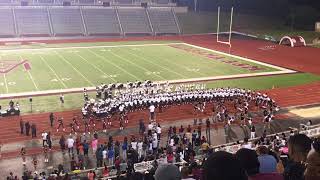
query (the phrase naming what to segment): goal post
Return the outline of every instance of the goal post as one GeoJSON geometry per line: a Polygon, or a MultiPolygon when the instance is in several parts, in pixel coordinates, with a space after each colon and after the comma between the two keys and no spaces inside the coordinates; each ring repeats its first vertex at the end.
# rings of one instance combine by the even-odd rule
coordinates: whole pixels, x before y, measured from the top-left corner
{"type": "Polygon", "coordinates": [[[229,45],[230,49],[232,47],[231,42],[232,31],[233,17],[233,13],[234,9],[235,8],[231,7],[230,20],[228,35],[228,41],[222,41],[219,39],[220,29],[220,6],[218,6],[217,21],[217,32],[216,34],[217,36],[216,40],[217,38],[217,43],[220,43],[229,45]]]}

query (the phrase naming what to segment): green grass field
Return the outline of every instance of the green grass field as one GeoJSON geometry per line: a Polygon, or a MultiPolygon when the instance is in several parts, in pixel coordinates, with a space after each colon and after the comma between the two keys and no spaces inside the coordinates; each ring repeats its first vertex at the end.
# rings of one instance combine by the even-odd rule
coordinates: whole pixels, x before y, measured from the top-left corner
{"type": "Polygon", "coordinates": [[[94,43],[71,44],[59,48],[47,47],[38,48],[29,46],[18,49],[4,49],[0,50],[0,70],[7,70],[10,64],[15,64],[25,60],[26,62],[14,68],[10,71],[6,73],[2,73],[0,80],[0,94],[52,90],[89,87],[93,87],[102,83],[110,83],[132,81],[138,80],[143,81],[147,79],[152,81],[183,80],[198,78],[214,77],[260,73],[274,72],[282,69],[266,64],[261,64],[237,57],[233,57],[217,52],[213,52],[184,44],[179,44],[168,42],[154,42],[137,42],[133,45],[105,44],[101,43],[93,44],[94,43]],[[195,51],[202,53],[209,53],[215,56],[218,56],[224,60],[248,66],[253,66],[260,69],[252,70],[239,65],[230,64],[214,58],[212,59],[198,53],[193,53],[171,46],[176,44],[181,48],[190,48],[195,51]],[[28,70],[25,63],[32,68],[28,70]]]}
{"type": "MultiPolygon", "coordinates": [[[[0,47],[0,71],[3,71],[24,60],[32,69],[26,70],[26,64],[21,64],[6,73],[1,73],[0,82],[0,96],[24,92],[36,92],[34,91],[46,92],[46,90],[67,90],[71,88],[77,88],[90,87],[104,83],[133,81],[149,79],[155,81],[177,80],[182,82],[189,79],[198,78],[203,80],[209,77],[213,78],[218,77],[217,79],[205,82],[208,88],[225,87],[233,87],[248,88],[256,90],[269,89],[276,87],[285,87],[320,81],[320,77],[315,75],[304,73],[280,74],[291,72],[290,70],[239,57],[226,55],[220,52],[212,51],[179,42],[167,41],[145,41],[141,42],[89,43],[67,44],[28,45],[13,47],[15,46],[0,47]],[[277,75],[273,75],[258,77],[253,76],[266,73],[280,73],[277,75]],[[251,70],[243,67],[243,64],[260,68],[257,70],[251,70]],[[215,56],[210,58],[204,55],[204,53],[215,56]],[[245,75],[254,77],[238,78],[245,75]],[[222,79],[230,76],[234,79],[222,79]],[[234,62],[237,64],[227,63],[225,62],[234,62]],[[187,47],[187,51],[182,49],[187,47]]],[[[80,109],[83,104],[83,97],[82,93],[73,93],[69,94],[65,94],[65,104],[61,106],[58,95],[33,96],[33,113],[56,111],[63,111],[73,109],[80,109]]],[[[28,97],[23,98],[13,98],[14,102],[19,102],[23,114],[30,113],[30,105],[28,97]]],[[[6,107],[8,103],[8,99],[0,99],[0,105],[6,107]]],[[[94,93],[90,93],[90,97],[94,97],[94,93]]]]}

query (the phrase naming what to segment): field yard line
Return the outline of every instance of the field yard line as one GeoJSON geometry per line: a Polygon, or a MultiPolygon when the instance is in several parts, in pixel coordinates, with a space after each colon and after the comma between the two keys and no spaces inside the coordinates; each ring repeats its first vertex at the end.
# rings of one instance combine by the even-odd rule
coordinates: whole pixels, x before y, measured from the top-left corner
{"type": "Polygon", "coordinates": [[[5,81],[6,93],[8,93],[9,92],[8,87],[7,81],[5,73],[3,73],[4,81],[5,81]]]}
{"type": "MultiPolygon", "coordinates": [[[[143,67],[132,62],[128,59],[120,56],[115,53],[114,53],[110,51],[110,53],[119,58],[124,60],[137,67],[141,69],[142,69],[147,72],[152,72],[147,69],[143,67]]],[[[165,80],[167,79],[161,76],[156,74],[151,74],[157,76],[162,79],[165,80]]]]}
{"type": "MultiPolygon", "coordinates": [[[[8,90],[8,86],[6,77],[6,73],[3,73],[4,81],[5,81],[6,93],[10,92],[8,90]]],[[[2,56],[0,56],[0,60],[2,60],[2,56]]],[[[4,65],[2,62],[2,69],[4,65]]]]}
{"type": "Polygon", "coordinates": [[[238,55],[234,55],[218,51],[202,47],[186,43],[182,43],[188,46],[200,49],[209,51],[226,56],[227,56],[240,59],[246,61],[265,66],[276,69],[283,71],[290,72],[296,72],[296,71],[281,67],[273,65],[267,63],[261,62],[254,60],[239,56],[238,55]]]}
{"type": "Polygon", "coordinates": [[[103,71],[98,67],[95,65],[91,63],[85,58],[79,54],[78,53],[74,53],[77,55],[82,59],[92,66],[97,70],[104,74],[106,76],[114,82],[118,82],[113,78],[111,77],[103,71]]]}
{"type": "MultiPolygon", "coordinates": [[[[30,78],[33,83],[33,84],[35,87],[38,92],[39,90],[39,89],[34,80],[32,75],[29,70],[26,70],[30,78]]],[[[23,59],[21,55],[19,55],[21,61],[23,61],[23,59]]]]}
{"type": "Polygon", "coordinates": [[[134,56],[144,60],[145,61],[146,61],[159,67],[166,70],[176,74],[181,77],[184,78],[188,78],[188,77],[181,74],[177,72],[173,71],[172,70],[165,67],[152,62],[153,61],[150,61],[142,56],[137,55],[134,53],[132,53],[128,51],[125,51],[128,53],[134,55],[134,56]]]}
{"type": "Polygon", "coordinates": [[[104,48],[109,48],[126,47],[133,47],[150,46],[155,46],[172,45],[180,45],[185,43],[154,43],[152,44],[137,44],[119,45],[113,45],[95,46],[82,46],[64,47],[57,47],[39,48],[28,48],[22,49],[24,48],[16,49],[0,49],[0,53],[2,51],[25,51],[42,50],[55,50],[72,49],[87,49],[104,48]]]}
{"type": "Polygon", "coordinates": [[[54,74],[56,77],[65,88],[68,88],[65,83],[61,80],[57,74],[52,68],[46,61],[43,57],[44,56],[42,56],[39,54],[40,59],[45,63],[54,74]]]}
{"type": "Polygon", "coordinates": [[[89,49],[86,49],[93,54],[97,57],[98,57],[106,62],[110,63],[111,64],[119,69],[133,77],[137,80],[143,81],[141,80],[143,79],[141,79],[127,71],[119,66],[108,60],[103,56],[100,55],[89,49]]]}
{"type": "Polygon", "coordinates": [[[80,75],[91,85],[94,86],[96,86],[89,80],[78,70],[67,60],[60,54],[56,51],[54,51],[60,58],[61,59],[65,61],[67,63],[80,75]]]}

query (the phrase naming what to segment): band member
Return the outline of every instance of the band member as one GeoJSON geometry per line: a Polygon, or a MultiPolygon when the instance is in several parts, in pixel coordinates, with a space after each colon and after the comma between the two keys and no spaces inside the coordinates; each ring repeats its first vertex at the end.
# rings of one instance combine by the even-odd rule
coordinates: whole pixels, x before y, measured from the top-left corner
{"type": "Polygon", "coordinates": [[[95,126],[94,117],[92,116],[90,116],[89,119],[89,126],[93,125],[94,128],[95,126]]]}
{"type": "Polygon", "coordinates": [[[58,133],[61,126],[64,132],[65,130],[63,123],[63,118],[62,117],[58,119],[58,124],[57,131],[58,133]]]}
{"type": "Polygon", "coordinates": [[[106,118],[103,118],[103,122],[102,126],[103,128],[103,132],[105,132],[106,134],[107,130],[107,122],[106,118]]]}
{"type": "Polygon", "coordinates": [[[22,163],[24,167],[26,164],[26,156],[25,158],[26,153],[26,149],[23,147],[22,149],[21,147],[20,154],[22,158],[22,163]]]}
{"type": "Polygon", "coordinates": [[[77,133],[76,131],[75,124],[74,123],[70,123],[70,136],[73,132],[76,136],[77,133]]]}
{"type": "Polygon", "coordinates": [[[44,162],[48,163],[49,162],[48,157],[48,147],[46,144],[43,149],[44,157],[44,162]]]}
{"type": "Polygon", "coordinates": [[[72,121],[75,126],[76,124],[78,130],[80,128],[80,126],[76,118],[77,117],[73,117],[72,121]]]}
{"type": "Polygon", "coordinates": [[[89,123],[88,125],[88,121],[85,117],[84,122],[84,136],[86,133],[90,134],[89,123]]]}

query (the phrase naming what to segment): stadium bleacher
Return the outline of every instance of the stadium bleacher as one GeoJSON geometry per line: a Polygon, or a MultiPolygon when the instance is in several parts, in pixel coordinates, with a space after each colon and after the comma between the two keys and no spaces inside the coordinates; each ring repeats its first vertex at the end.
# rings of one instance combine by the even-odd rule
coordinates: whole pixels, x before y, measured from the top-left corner
{"type": "Polygon", "coordinates": [[[114,8],[102,8],[97,7],[93,8],[83,8],[82,10],[87,29],[88,36],[89,35],[112,35],[110,34],[118,35],[121,33],[120,28],[120,26],[117,18],[116,11],[114,8]]]}
{"type": "Polygon", "coordinates": [[[23,36],[31,36],[29,35],[36,36],[48,36],[52,33],[50,33],[50,29],[47,10],[46,8],[38,7],[23,7],[17,8],[16,6],[15,11],[16,21],[17,25],[18,35],[23,36]]]}
{"type": "Polygon", "coordinates": [[[0,37],[10,37],[15,36],[14,18],[13,16],[12,9],[10,8],[1,8],[0,11],[0,27],[1,25],[0,32],[0,37]]]}
{"type": "Polygon", "coordinates": [[[85,35],[85,31],[82,20],[80,12],[80,10],[78,7],[72,8],[74,7],[67,7],[69,8],[63,7],[64,8],[59,7],[55,7],[49,9],[52,26],[54,35],[58,36],[73,35],[85,35]]]}
{"type": "Polygon", "coordinates": [[[168,8],[151,8],[149,9],[148,10],[149,14],[155,34],[177,34],[179,33],[179,29],[175,19],[174,14],[172,10],[168,8]]]}
{"type": "Polygon", "coordinates": [[[125,34],[151,34],[152,32],[149,21],[147,15],[146,10],[143,8],[119,8],[118,10],[120,22],[122,26],[124,35],[125,34]]]}

